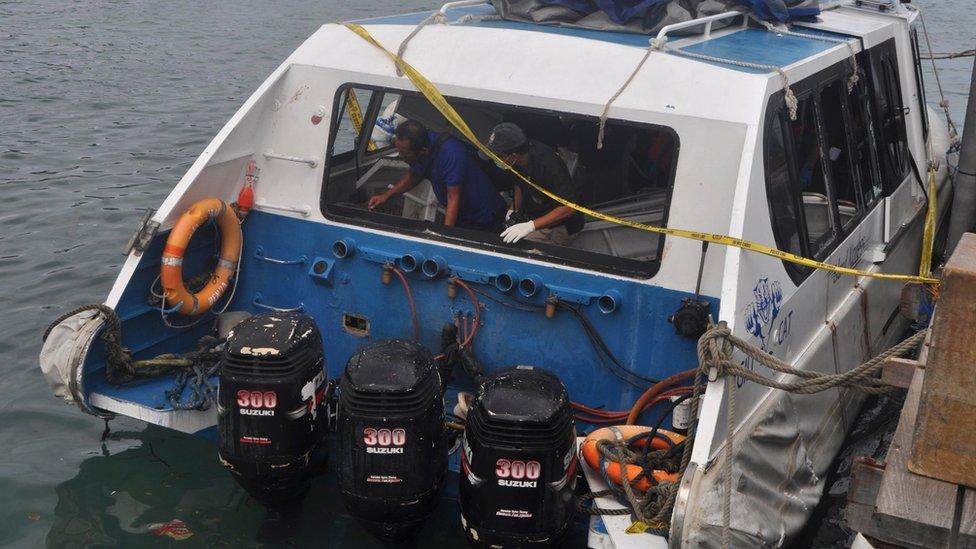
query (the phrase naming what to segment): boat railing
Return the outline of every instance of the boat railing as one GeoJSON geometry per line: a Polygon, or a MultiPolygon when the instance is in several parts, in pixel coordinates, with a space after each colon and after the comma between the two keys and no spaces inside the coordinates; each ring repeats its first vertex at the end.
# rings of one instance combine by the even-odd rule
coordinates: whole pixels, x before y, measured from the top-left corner
{"type": "Polygon", "coordinates": [[[447,11],[451,9],[463,7],[467,7],[479,5],[488,4],[487,0],[458,0],[456,1],[448,2],[441,6],[439,10],[439,15],[446,15],[447,11]]]}
{"type": "MultiPolygon", "coordinates": [[[[731,11],[722,13],[711,15],[668,25],[660,29],[657,35],[651,42],[655,46],[663,46],[667,41],[669,33],[685,29],[704,26],[703,38],[709,39],[712,31],[713,23],[738,17],[742,18],[742,27],[747,26],[750,14],[739,11],[731,11]]],[[[445,18],[448,11],[457,8],[489,4],[487,0],[458,0],[443,4],[437,13],[441,19],[445,18]]]]}
{"type": "Polygon", "coordinates": [[[881,12],[893,12],[897,11],[898,5],[896,1],[892,0],[855,0],[853,3],[855,7],[872,9],[881,12]]]}
{"type": "Polygon", "coordinates": [[[706,39],[710,38],[712,27],[714,22],[741,17],[742,21],[742,27],[748,26],[749,14],[738,11],[731,11],[698,18],[668,25],[661,28],[656,37],[651,40],[651,44],[656,47],[662,47],[667,41],[669,33],[685,29],[692,28],[704,25],[704,31],[701,36],[706,39]]]}

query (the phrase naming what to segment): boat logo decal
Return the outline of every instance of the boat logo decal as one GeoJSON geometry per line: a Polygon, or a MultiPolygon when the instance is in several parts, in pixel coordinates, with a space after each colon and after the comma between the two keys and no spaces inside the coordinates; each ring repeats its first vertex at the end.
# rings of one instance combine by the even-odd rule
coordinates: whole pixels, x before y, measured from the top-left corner
{"type": "Polygon", "coordinates": [[[766,351],[770,331],[780,312],[783,298],[781,284],[777,281],[769,282],[767,277],[762,277],[757,283],[753,290],[754,301],[746,306],[744,313],[746,330],[760,340],[761,346],[766,351]]]}
{"type": "MultiPolygon", "coordinates": [[[[744,308],[744,326],[748,332],[759,340],[761,349],[766,352],[772,353],[769,348],[773,342],[777,346],[783,345],[789,337],[791,330],[792,310],[781,316],[783,300],[782,286],[779,281],[769,282],[768,277],[764,277],[758,280],[753,290],[754,300],[744,308]]],[[[751,357],[746,357],[740,362],[741,366],[750,370],[754,370],[755,362],[751,357]]],[[[744,382],[741,378],[737,380],[737,385],[741,387],[744,382]]]]}

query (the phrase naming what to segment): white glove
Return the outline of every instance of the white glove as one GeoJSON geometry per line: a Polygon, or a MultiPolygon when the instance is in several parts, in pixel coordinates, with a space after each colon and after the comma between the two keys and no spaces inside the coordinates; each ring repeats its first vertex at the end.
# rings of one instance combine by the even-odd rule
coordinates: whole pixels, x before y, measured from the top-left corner
{"type": "Polygon", "coordinates": [[[505,217],[505,221],[507,222],[515,210],[511,209],[510,209],[506,211],[505,217]]]}
{"type": "Polygon", "coordinates": [[[517,242],[536,230],[533,220],[528,222],[519,223],[506,228],[500,235],[505,243],[513,243],[517,242]]]}

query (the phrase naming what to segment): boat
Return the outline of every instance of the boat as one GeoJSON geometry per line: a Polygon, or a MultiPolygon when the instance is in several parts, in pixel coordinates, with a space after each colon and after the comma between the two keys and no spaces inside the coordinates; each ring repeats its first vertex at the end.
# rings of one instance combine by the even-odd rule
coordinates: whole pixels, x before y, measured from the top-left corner
{"type": "MultiPolygon", "coordinates": [[[[829,374],[844,373],[902,340],[910,322],[901,312],[907,281],[918,272],[926,227],[937,244],[952,192],[946,176],[947,126],[926,103],[919,62],[917,7],[899,2],[829,1],[790,21],[763,21],[753,11],[729,9],[659,25],[649,34],[499,17],[492,4],[468,1],[447,3],[439,10],[321,26],[270,75],[221,129],[158,208],[149,211],[127,247],[125,262],[102,308],[78,313],[55,325],[42,353],[42,367],[58,394],[95,416],[123,415],[175,430],[220,439],[220,416],[234,402],[215,398],[228,383],[216,369],[199,369],[200,338],[226,337],[225,360],[271,360],[280,348],[237,341],[261,326],[231,327],[248,315],[287,329],[321,333],[322,366],[298,396],[297,415],[315,418],[319,406],[334,428],[343,412],[335,403],[365,390],[354,373],[377,358],[376,344],[410,357],[395,367],[417,381],[437,377],[449,423],[488,405],[485,389],[528,378],[559,406],[571,406],[580,438],[629,416],[680,432],[671,412],[693,402],[688,374],[646,413],[634,403],[662,380],[699,369],[698,338],[719,320],[735,336],[801,371],[829,374]],[[394,185],[409,167],[395,146],[392,129],[408,119],[453,137],[473,154],[502,122],[514,123],[558,154],[573,177],[575,198],[557,201],[584,213],[582,227],[570,245],[531,241],[507,243],[495,232],[444,225],[447,213],[429,180],[371,210],[369,200],[394,185]],[[109,373],[113,342],[99,336],[109,329],[134,359],[186,357],[196,366],[120,382],[109,373]],[[177,301],[169,290],[174,267],[203,276],[177,301]],[[235,213],[241,217],[237,250],[227,246],[235,213]],[[444,372],[444,349],[465,355],[444,372]],[[182,245],[167,243],[182,222],[182,245]]],[[[735,546],[783,546],[799,532],[819,500],[827,470],[858,413],[864,395],[847,387],[800,395],[745,380],[706,379],[695,402],[687,467],[676,473],[673,508],[664,526],[644,524],[638,537],[624,532],[641,522],[629,514],[589,517],[586,535],[589,547],[720,546],[723,535],[735,546]]],[[[469,497],[478,484],[470,421],[448,447],[446,497],[469,497]]],[[[534,494],[539,462],[499,458],[497,475],[514,494],[534,494]]],[[[396,453],[407,436],[396,429],[367,429],[357,451],[396,453]]],[[[236,404],[251,415],[273,415],[283,395],[245,389],[236,404]]],[[[788,378],[736,350],[732,361],[766,379],[788,378]]],[[[514,503],[491,517],[516,529],[533,517],[514,503]]],[[[608,478],[582,463],[591,490],[607,489],[608,478]]],[[[473,543],[483,542],[468,515],[456,521],[473,543]]],[[[565,453],[563,484],[580,456],[565,453]]],[[[392,474],[368,477],[377,484],[402,482],[392,474]]],[[[599,506],[624,507],[615,497],[596,497],[599,506]]],[[[488,410],[482,432],[500,416],[488,410]]],[[[490,160],[476,166],[488,175],[490,160]]],[[[554,542],[545,536],[521,541],[554,542]]]]}

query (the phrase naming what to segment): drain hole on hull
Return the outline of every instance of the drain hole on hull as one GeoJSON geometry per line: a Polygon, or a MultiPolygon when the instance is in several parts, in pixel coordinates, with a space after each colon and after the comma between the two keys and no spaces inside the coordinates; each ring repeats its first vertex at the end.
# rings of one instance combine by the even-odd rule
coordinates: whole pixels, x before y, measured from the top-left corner
{"type": "Polygon", "coordinates": [[[343,326],[344,330],[356,336],[365,337],[369,335],[369,320],[367,317],[357,314],[345,313],[343,316],[343,326]]]}

